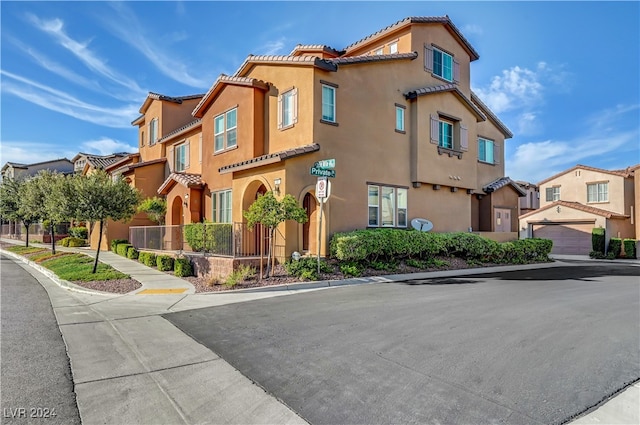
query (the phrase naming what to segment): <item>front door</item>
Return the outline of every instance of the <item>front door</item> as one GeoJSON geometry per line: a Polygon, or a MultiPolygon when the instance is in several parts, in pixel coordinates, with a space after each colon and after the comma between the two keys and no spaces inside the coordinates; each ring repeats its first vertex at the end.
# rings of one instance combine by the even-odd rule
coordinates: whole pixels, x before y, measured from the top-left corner
{"type": "Polygon", "coordinates": [[[508,209],[496,208],[494,211],[494,224],[495,232],[511,232],[511,211],[508,209]]]}

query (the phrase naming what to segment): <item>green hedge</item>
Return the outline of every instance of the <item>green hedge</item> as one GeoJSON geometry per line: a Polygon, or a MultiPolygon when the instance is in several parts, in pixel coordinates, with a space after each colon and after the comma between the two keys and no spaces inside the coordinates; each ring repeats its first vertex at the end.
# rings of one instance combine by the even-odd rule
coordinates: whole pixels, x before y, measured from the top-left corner
{"type": "Polygon", "coordinates": [[[174,264],[174,274],[179,277],[187,277],[193,275],[193,268],[188,258],[176,258],[174,264]]]}
{"type": "Polygon", "coordinates": [[[80,226],[78,227],[71,227],[69,230],[69,235],[72,237],[82,239],[87,239],[88,237],[88,229],[85,227],[80,226]]]}
{"type": "Polygon", "coordinates": [[[636,245],[637,241],[633,239],[624,239],[623,242],[625,254],[625,258],[631,259],[635,259],[636,257],[636,245]]]}
{"type": "Polygon", "coordinates": [[[184,236],[185,240],[194,252],[208,252],[222,254],[231,254],[232,242],[232,223],[192,223],[184,226],[184,236]]]}
{"type": "Polygon", "coordinates": [[[66,237],[57,242],[64,247],[82,247],[87,245],[86,240],[81,238],[71,237],[66,237]]]}
{"type": "Polygon", "coordinates": [[[606,245],[605,228],[594,228],[592,231],[592,250],[595,252],[599,252],[604,254],[606,245]]]}
{"type": "Polygon", "coordinates": [[[158,270],[163,271],[169,271],[173,270],[174,266],[174,258],[168,255],[158,255],[156,258],[156,263],[158,270]]]}
{"type": "Polygon", "coordinates": [[[117,245],[124,243],[128,243],[128,240],[126,239],[112,239],[110,243],[111,251],[113,252],[117,252],[116,249],[117,249],[117,245]]]}
{"type": "Polygon", "coordinates": [[[521,263],[533,261],[547,261],[552,247],[552,241],[534,238],[514,241],[501,244],[491,240],[472,233],[430,233],[413,230],[389,229],[367,229],[341,233],[336,233],[331,240],[330,245],[331,256],[345,262],[358,262],[370,264],[379,260],[386,261],[410,258],[429,258],[435,256],[452,256],[484,262],[509,263],[521,263]]]}
{"type": "Polygon", "coordinates": [[[151,252],[139,252],[139,254],[138,261],[146,266],[156,268],[157,264],[156,254],[151,252]]]}
{"type": "Polygon", "coordinates": [[[125,257],[127,256],[128,249],[131,247],[133,247],[133,245],[126,243],[121,243],[116,246],[116,252],[117,254],[122,256],[125,257]]]}
{"type": "Polygon", "coordinates": [[[130,246],[127,251],[127,258],[132,259],[138,259],[139,257],[139,252],[135,247],[131,246],[130,246]]]}
{"type": "Polygon", "coordinates": [[[616,238],[612,237],[610,239],[607,254],[610,254],[612,257],[617,258],[621,256],[622,246],[622,239],[620,238],[616,238]]]}

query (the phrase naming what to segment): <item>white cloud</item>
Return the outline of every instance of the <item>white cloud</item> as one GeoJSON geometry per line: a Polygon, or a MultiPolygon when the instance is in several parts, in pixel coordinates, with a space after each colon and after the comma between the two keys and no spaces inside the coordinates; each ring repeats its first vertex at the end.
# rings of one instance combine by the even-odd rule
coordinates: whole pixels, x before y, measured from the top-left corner
{"type": "Polygon", "coordinates": [[[51,35],[59,44],[69,51],[86,66],[93,71],[113,82],[126,88],[141,97],[147,95],[147,91],[140,88],[136,82],[112,69],[101,59],[96,56],[88,47],[91,42],[80,42],[73,39],[64,31],[64,23],[61,19],[43,20],[29,13],[28,17],[32,24],[40,30],[51,35]]]}
{"type": "Polygon", "coordinates": [[[82,152],[103,155],[107,155],[118,152],[127,152],[132,153],[137,151],[137,147],[124,142],[105,137],[95,140],[91,140],[81,143],[82,152]]]}
{"type": "Polygon", "coordinates": [[[507,70],[503,70],[501,75],[493,77],[488,87],[474,89],[483,101],[496,113],[500,113],[533,104],[537,103],[541,98],[544,87],[540,81],[540,76],[537,72],[516,66],[507,70]]]}
{"type": "Polygon", "coordinates": [[[135,49],[142,53],[161,73],[174,80],[189,86],[199,88],[208,88],[212,80],[207,75],[203,78],[197,77],[190,73],[187,65],[173,52],[167,52],[163,51],[162,46],[153,43],[144,36],[140,29],[146,27],[139,22],[132,10],[122,3],[114,2],[109,3],[118,13],[118,19],[104,19],[105,24],[115,35],[135,49]]]}
{"type": "Polygon", "coordinates": [[[483,32],[483,28],[476,24],[467,24],[461,30],[463,34],[469,34],[482,35],[484,31],[483,32]]]}
{"type": "Polygon", "coordinates": [[[537,119],[538,118],[537,113],[533,112],[524,112],[518,116],[517,121],[517,134],[534,134],[538,132],[539,126],[537,119]]]}
{"type": "Polygon", "coordinates": [[[269,41],[264,44],[256,49],[256,54],[267,55],[276,55],[283,54],[283,49],[285,45],[285,38],[281,37],[280,39],[276,40],[269,41]]]}
{"type": "Polygon", "coordinates": [[[2,140],[0,143],[0,163],[13,162],[28,164],[36,163],[65,157],[69,159],[73,158],[77,153],[62,147],[51,144],[39,142],[15,141],[8,141],[2,140]]]}
{"type": "Polygon", "coordinates": [[[99,125],[117,128],[130,128],[130,122],[137,116],[138,108],[135,104],[126,105],[121,107],[111,108],[89,104],[61,91],[18,75],[0,69],[0,74],[10,79],[4,78],[1,87],[2,92],[14,95],[24,100],[56,112],[99,125]]]}
{"type": "Polygon", "coordinates": [[[517,147],[515,152],[506,162],[506,174],[515,179],[537,182],[580,163],[587,165],[591,159],[599,160],[613,153],[628,152],[634,152],[635,159],[629,159],[628,164],[621,164],[620,168],[637,163],[638,151],[638,139],[640,132],[638,128],[623,131],[618,127],[616,131],[611,131],[618,123],[625,120],[625,115],[639,109],[640,105],[626,105],[613,108],[601,112],[590,119],[585,120],[586,128],[584,134],[579,134],[571,140],[546,140],[538,142],[523,143],[517,147]]]}

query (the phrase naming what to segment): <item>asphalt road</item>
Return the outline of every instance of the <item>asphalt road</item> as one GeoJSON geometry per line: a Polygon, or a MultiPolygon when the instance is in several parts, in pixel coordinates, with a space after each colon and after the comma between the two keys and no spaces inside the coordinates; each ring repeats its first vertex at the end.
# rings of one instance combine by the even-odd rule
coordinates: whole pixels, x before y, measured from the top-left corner
{"type": "Polygon", "coordinates": [[[69,425],[81,423],[77,407],[69,362],[65,346],[46,291],[31,275],[7,257],[1,255],[0,260],[1,328],[1,400],[2,414],[0,422],[4,424],[60,424],[69,425]]]}
{"type": "Polygon", "coordinates": [[[313,424],[433,423],[438,424],[562,424],[640,378],[640,268],[631,266],[586,265],[519,272],[344,287],[244,303],[169,314],[163,316],[217,354],[313,424]]]}

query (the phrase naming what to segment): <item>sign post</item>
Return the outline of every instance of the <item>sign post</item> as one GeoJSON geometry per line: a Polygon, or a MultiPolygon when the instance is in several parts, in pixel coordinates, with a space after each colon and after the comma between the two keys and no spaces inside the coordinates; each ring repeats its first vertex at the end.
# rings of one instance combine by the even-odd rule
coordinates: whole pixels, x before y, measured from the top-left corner
{"type": "Polygon", "coordinates": [[[336,174],[334,169],[335,165],[335,159],[328,159],[315,162],[310,171],[311,176],[318,176],[316,187],[316,197],[320,203],[320,211],[318,225],[318,235],[317,258],[317,268],[318,276],[320,273],[320,257],[322,238],[322,223],[324,206],[330,195],[331,184],[328,178],[335,178],[336,174]]]}

